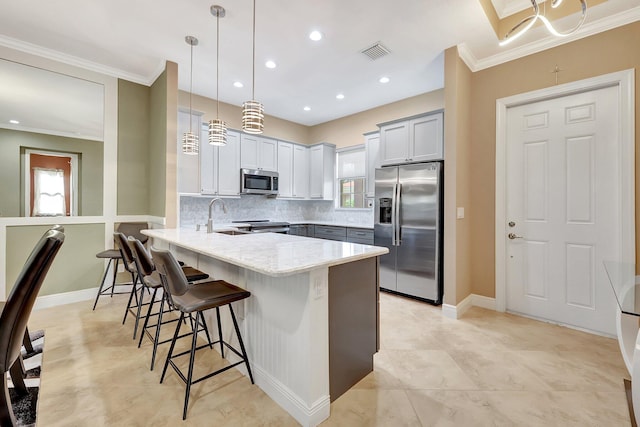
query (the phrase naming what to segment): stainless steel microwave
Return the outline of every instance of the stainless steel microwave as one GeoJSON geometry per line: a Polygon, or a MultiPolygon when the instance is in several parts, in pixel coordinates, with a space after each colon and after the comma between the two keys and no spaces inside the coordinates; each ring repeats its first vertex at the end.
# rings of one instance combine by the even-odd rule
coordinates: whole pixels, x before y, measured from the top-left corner
{"type": "Polygon", "coordinates": [[[278,194],[278,172],[255,169],[241,169],[241,194],[276,195],[278,194]]]}

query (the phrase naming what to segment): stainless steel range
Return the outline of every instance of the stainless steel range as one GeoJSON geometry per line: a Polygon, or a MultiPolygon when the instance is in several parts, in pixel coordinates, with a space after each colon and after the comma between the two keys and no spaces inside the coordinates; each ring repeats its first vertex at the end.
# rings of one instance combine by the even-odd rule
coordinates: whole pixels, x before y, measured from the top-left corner
{"type": "Polygon", "coordinates": [[[285,234],[289,232],[289,222],[279,222],[267,220],[252,220],[250,221],[231,221],[234,223],[244,223],[250,225],[247,231],[254,233],[265,233],[269,232],[285,234]]]}

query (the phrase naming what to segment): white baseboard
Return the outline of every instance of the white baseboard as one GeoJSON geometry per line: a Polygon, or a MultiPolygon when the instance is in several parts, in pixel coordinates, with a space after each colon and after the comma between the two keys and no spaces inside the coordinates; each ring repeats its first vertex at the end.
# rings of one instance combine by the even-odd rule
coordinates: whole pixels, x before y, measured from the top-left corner
{"type": "Polygon", "coordinates": [[[492,310],[496,311],[496,302],[495,298],[488,297],[480,295],[475,294],[471,294],[471,302],[472,306],[475,306],[483,308],[492,310]]]}
{"type": "Polygon", "coordinates": [[[298,396],[292,392],[289,388],[263,370],[259,365],[251,364],[254,375],[256,384],[272,399],[296,419],[303,427],[312,427],[318,425],[330,416],[330,398],[328,395],[320,399],[309,406],[298,396]]]}
{"type": "Polygon", "coordinates": [[[458,319],[463,316],[465,312],[469,310],[472,306],[476,306],[492,310],[496,310],[495,298],[488,297],[474,294],[470,294],[457,305],[443,304],[442,307],[442,316],[453,319],[458,319]]]}
{"type": "Polygon", "coordinates": [[[93,300],[97,294],[98,288],[97,287],[75,291],[64,293],[42,296],[38,297],[35,302],[34,309],[42,309],[62,305],[89,300],[93,300]]]}

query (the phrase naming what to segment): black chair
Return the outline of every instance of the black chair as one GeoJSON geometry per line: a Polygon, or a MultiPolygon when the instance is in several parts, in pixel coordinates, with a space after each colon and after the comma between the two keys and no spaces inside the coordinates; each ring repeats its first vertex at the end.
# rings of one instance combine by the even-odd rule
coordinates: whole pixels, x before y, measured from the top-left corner
{"type": "Polygon", "coordinates": [[[142,306],[145,305],[143,301],[145,287],[142,278],[138,273],[136,266],[134,257],[125,235],[119,232],[114,232],[114,238],[121,254],[125,270],[130,274],[132,286],[127,306],[122,323],[123,325],[126,320],[127,316],[130,312],[136,317],[133,335],[133,340],[136,337],[140,316],[142,306]]]}
{"type": "Polygon", "coordinates": [[[46,275],[55,257],[64,241],[64,234],[56,230],[49,230],[36,244],[25,264],[0,314],[0,365],[3,369],[2,380],[3,389],[0,393],[0,427],[17,425],[11,404],[6,372],[10,372],[17,392],[23,394],[27,391],[23,382],[15,380],[21,377],[22,373],[17,373],[22,346],[26,331],[27,323],[37,296],[46,275]]]}
{"type": "MultiPolygon", "coordinates": [[[[160,308],[158,313],[152,315],[153,306],[156,301],[157,291],[162,288],[161,280],[151,257],[141,242],[133,236],[129,236],[128,242],[138,273],[138,277],[141,277],[143,282],[148,288],[153,289],[152,297],[148,307],[138,345],[139,349],[145,334],[153,344],[151,364],[150,369],[153,371],[158,345],[172,340],[159,341],[161,325],[178,321],[175,319],[163,322],[163,314],[166,313],[165,308],[166,293],[163,292],[160,301],[160,308]],[[149,324],[150,317],[158,315],[156,324],[149,324]],[[155,328],[155,333],[153,336],[148,330],[155,328]]],[[[182,270],[189,282],[193,282],[208,279],[209,275],[192,267],[181,265],[182,270]]],[[[202,316],[202,322],[204,330],[210,342],[209,334],[202,316]]]]}
{"type": "MultiPolygon", "coordinates": [[[[118,267],[119,263],[122,259],[122,254],[115,244],[113,249],[108,249],[95,254],[98,259],[109,259],[93,305],[93,310],[95,310],[100,296],[107,295],[113,296],[115,294],[124,294],[129,292],[125,292],[115,291],[116,286],[123,285],[129,286],[133,284],[130,281],[118,282],[118,267]],[[110,268],[113,263],[113,275],[111,285],[105,288],[106,279],[110,268]]],[[[140,231],[149,228],[147,222],[126,222],[120,224],[116,227],[116,231],[122,233],[126,236],[134,236],[145,244],[149,238],[140,231]]]]}
{"type": "Polygon", "coordinates": [[[247,298],[252,294],[245,290],[221,280],[210,281],[197,284],[189,284],[177,261],[170,252],[151,248],[152,258],[160,275],[163,287],[173,308],[181,312],[163,370],[160,382],[162,383],[169,365],[173,368],[186,385],[183,413],[183,420],[186,419],[190,390],[192,385],[232,368],[243,363],[245,363],[252,385],[254,381],[243,341],[231,303],[247,298]],[[243,360],[224,367],[193,381],[193,368],[196,351],[208,346],[197,346],[197,329],[194,325],[193,313],[201,314],[204,310],[216,308],[219,339],[214,343],[220,343],[220,350],[223,358],[225,346],[243,360]],[[241,353],[222,339],[219,307],[225,305],[229,307],[235,330],[240,344],[241,353]],[[177,354],[173,354],[176,342],[179,337],[181,326],[187,315],[192,322],[192,340],[191,349],[177,354]],[[178,367],[173,359],[190,354],[188,372],[186,376],[178,367]]]}

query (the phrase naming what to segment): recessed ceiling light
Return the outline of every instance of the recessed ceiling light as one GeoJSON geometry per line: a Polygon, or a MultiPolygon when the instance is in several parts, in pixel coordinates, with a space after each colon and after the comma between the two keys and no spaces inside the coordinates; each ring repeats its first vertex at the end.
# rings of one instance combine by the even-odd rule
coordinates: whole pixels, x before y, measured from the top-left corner
{"type": "Polygon", "coordinates": [[[345,98],[344,94],[340,93],[336,95],[336,98],[339,100],[341,100],[345,98]]]}
{"type": "Polygon", "coordinates": [[[268,60],[265,64],[266,67],[271,69],[276,68],[276,63],[274,61],[270,60],[268,60]]]}
{"type": "Polygon", "coordinates": [[[383,76],[385,77],[381,77],[379,80],[380,83],[388,83],[390,81],[389,77],[383,76]]]}
{"type": "Polygon", "coordinates": [[[244,86],[242,82],[238,81],[235,81],[233,84],[234,87],[238,88],[242,88],[244,86]]]}
{"type": "Polygon", "coordinates": [[[322,39],[323,36],[322,33],[316,30],[314,30],[309,34],[309,38],[314,41],[318,41],[322,39]]]}
{"type": "Polygon", "coordinates": [[[9,123],[13,124],[17,124],[21,123],[17,120],[12,119],[8,121],[10,122],[9,123]]]}
{"type": "Polygon", "coordinates": [[[308,106],[306,106],[302,109],[305,111],[309,111],[312,109],[308,106]]]}

